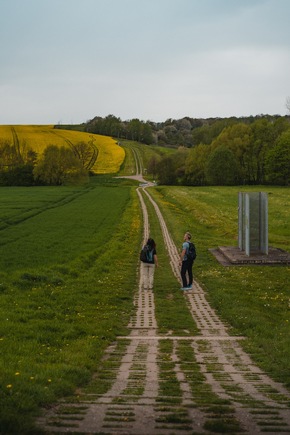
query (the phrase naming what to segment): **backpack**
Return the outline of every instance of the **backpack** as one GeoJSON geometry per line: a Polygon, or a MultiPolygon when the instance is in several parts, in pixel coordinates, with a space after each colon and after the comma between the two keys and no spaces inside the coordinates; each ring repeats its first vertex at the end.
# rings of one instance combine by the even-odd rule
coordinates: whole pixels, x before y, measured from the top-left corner
{"type": "Polygon", "coordinates": [[[144,245],[140,253],[140,260],[143,262],[148,263],[152,261],[153,259],[153,250],[150,250],[150,247],[148,245],[144,245]]]}
{"type": "Polygon", "coordinates": [[[196,258],[196,250],[195,246],[192,242],[188,242],[189,246],[186,254],[188,259],[190,259],[194,261],[196,258]]]}

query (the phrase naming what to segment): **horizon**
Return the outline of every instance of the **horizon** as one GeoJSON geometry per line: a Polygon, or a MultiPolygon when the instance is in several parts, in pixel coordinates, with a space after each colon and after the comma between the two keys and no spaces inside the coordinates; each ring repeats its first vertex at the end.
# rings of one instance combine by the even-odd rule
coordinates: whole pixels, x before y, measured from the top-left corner
{"type": "Polygon", "coordinates": [[[129,119],[123,119],[111,113],[104,116],[96,115],[86,121],[73,123],[30,123],[22,123],[4,124],[0,124],[0,125],[5,126],[22,126],[26,125],[35,126],[39,126],[43,125],[47,126],[51,125],[55,126],[60,125],[60,126],[71,125],[80,125],[85,124],[91,121],[97,117],[104,119],[109,116],[113,116],[117,118],[122,122],[129,122],[134,119],[137,119],[142,122],[148,122],[156,124],[163,123],[169,120],[178,120],[186,118],[201,120],[216,119],[214,120],[235,118],[237,119],[252,118],[275,117],[290,117],[290,112],[283,115],[277,113],[273,114],[265,113],[261,113],[254,115],[228,116],[220,117],[222,116],[200,117],[194,117],[187,115],[183,116],[180,118],[176,118],[170,117],[162,121],[155,121],[151,119],[146,120],[140,119],[135,116],[129,119]]]}

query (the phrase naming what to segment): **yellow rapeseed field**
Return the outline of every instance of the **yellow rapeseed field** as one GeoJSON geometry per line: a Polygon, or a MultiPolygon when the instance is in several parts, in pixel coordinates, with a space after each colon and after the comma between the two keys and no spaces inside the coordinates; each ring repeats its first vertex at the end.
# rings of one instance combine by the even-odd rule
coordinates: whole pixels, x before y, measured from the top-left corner
{"type": "Polygon", "coordinates": [[[96,162],[92,169],[96,174],[107,173],[114,173],[118,172],[125,157],[124,149],[117,145],[116,141],[110,137],[75,131],[68,130],[54,129],[52,125],[0,125],[0,142],[5,141],[9,141],[12,145],[17,139],[20,145],[25,145],[41,155],[44,150],[48,145],[67,146],[81,142],[87,143],[93,140],[94,145],[98,148],[98,157],[96,162]]]}

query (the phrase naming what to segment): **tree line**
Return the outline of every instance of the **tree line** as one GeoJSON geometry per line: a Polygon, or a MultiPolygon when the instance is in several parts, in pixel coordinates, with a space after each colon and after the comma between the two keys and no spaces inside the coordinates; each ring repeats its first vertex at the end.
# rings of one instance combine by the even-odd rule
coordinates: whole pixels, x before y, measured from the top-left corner
{"type": "Polygon", "coordinates": [[[114,137],[119,139],[123,139],[137,141],[148,145],[153,144],[169,147],[178,147],[183,146],[191,148],[201,143],[210,144],[221,132],[224,128],[238,123],[249,125],[261,119],[265,119],[270,122],[274,122],[282,117],[279,115],[259,115],[246,117],[214,118],[197,118],[185,117],[181,119],[174,119],[170,118],[163,122],[143,121],[136,118],[125,121],[111,114],[105,117],[97,116],[90,120],[82,124],[74,125],[56,125],[54,128],[75,130],[114,137]]]}
{"type": "Polygon", "coordinates": [[[98,151],[94,144],[93,137],[88,143],[82,142],[73,145],[69,148],[64,146],[48,145],[40,156],[28,146],[25,140],[21,141],[15,138],[12,142],[0,139],[0,186],[24,186],[47,185],[58,185],[82,183],[87,181],[91,169],[97,159],[98,151]]]}
{"type": "Polygon", "coordinates": [[[121,139],[131,140],[150,145],[155,141],[152,125],[149,121],[145,122],[135,118],[129,121],[123,121],[119,118],[113,115],[109,115],[104,118],[97,116],[83,124],[75,125],[56,125],[55,128],[76,130],[84,132],[108,136],[121,139]]]}
{"type": "Polygon", "coordinates": [[[263,117],[250,123],[240,122],[231,122],[224,126],[225,120],[216,122],[211,125],[204,125],[196,129],[192,134],[196,140],[196,145],[190,148],[179,147],[177,153],[159,160],[152,158],[148,164],[148,172],[154,174],[161,184],[178,184],[199,186],[204,185],[239,185],[246,184],[250,185],[265,184],[290,185],[290,117],[280,117],[273,119],[263,117]]]}
{"type": "Polygon", "coordinates": [[[290,116],[270,115],[261,115],[245,117],[215,118],[200,119],[187,117],[177,120],[171,119],[158,123],[149,121],[145,122],[135,119],[124,121],[111,114],[104,118],[96,117],[79,126],[70,126],[88,132],[112,136],[121,139],[135,140],[148,145],[156,145],[176,148],[176,154],[158,159],[157,155],[149,160],[147,171],[162,184],[206,185],[211,184],[216,185],[265,184],[269,183],[281,185],[289,185],[290,181],[290,116]]]}

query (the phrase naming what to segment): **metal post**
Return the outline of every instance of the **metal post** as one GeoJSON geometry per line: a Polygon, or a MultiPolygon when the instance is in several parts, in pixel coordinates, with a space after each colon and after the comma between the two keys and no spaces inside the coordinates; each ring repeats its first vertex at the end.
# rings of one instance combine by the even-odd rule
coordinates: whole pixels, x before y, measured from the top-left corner
{"type": "Polygon", "coordinates": [[[239,226],[238,232],[239,249],[245,251],[246,255],[250,256],[251,254],[260,253],[268,255],[268,198],[266,193],[262,192],[239,192],[239,206],[238,210],[239,226]]]}

